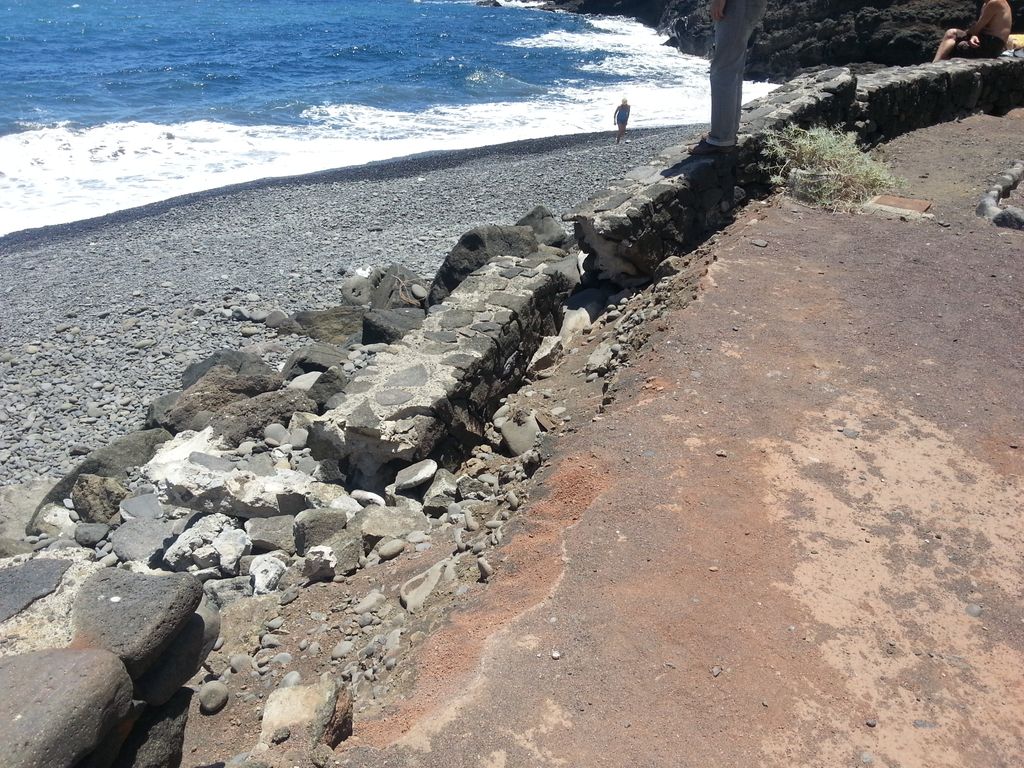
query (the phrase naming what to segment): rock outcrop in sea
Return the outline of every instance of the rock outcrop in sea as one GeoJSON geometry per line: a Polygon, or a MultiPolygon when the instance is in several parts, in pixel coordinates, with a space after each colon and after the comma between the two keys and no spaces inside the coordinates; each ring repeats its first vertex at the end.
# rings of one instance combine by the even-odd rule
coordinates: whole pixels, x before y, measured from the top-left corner
{"type": "MultiPolygon", "coordinates": [[[[860,2],[841,0],[770,0],[762,26],[755,35],[748,61],[748,78],[758,80],[783,80],[802,70],[817,67],[867,63],[890,66],[903,66],[930,61],[943,31],[951,27],[966,28],[977,16],[977,4],[968,0],[864,0],[860,2]]],[[[708,0],[642,0],[638,3],[619,0],[550,0],[549,7],[573,12],[629,16],[670,35],[669,43],[684,53],[702,56],[709,53],[713,40],[712,26],[707,12],[708,0]]],[[[1024,0],[1017,0],[1012,4],[1016,25],[1024,24],[1024,0]]]]}

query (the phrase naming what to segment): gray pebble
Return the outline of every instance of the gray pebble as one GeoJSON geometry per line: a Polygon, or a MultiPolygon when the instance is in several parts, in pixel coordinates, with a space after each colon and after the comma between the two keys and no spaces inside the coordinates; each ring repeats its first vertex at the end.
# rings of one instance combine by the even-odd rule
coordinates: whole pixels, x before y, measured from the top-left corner
{"type": "Polygon", "coordinates": [[[330,657],[335,660],[339,660],[349,654],[354,648],[354,644],[350,641],[346,640],[338,643],[333,649],[330,657]]]}
{"type": "Polygon", "coordinates": [[[280,688],[294,687],[300,685],[302,679],[300,673],[297,671],[291,671],[284,676],[278,686],[280,688]]]}
{"type": "Polygon", "coordinates": [[[215,714],[224,708],[228,701],[230,694],[229,690],[225,684],[219,681],[212,681],[203,684],[200,688],[197,695],[200,705],[200,712],[209,715],[215,714]]]}

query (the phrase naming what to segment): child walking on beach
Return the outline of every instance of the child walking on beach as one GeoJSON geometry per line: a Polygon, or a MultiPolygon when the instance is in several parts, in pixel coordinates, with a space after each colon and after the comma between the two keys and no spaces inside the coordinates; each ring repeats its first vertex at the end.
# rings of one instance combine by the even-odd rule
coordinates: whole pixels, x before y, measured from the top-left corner
{"type": "Polygon", "coordinates": [[[616,144],[620,143],[625,133],[630,114],[630,108],[627,99],[623,98],[621,103],[616,109],[613,116],[613,120],[617,127],[616,144]]]}

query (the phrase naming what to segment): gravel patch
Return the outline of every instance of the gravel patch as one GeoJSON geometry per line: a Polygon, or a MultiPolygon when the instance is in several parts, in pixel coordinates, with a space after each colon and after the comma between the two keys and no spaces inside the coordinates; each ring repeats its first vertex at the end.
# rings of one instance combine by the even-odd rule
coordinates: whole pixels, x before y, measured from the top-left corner
{"type": "Polygon", "coordinates": [[[221,348],[249,348],[275,366],[308,341],[300,337],[281,337],[263,325],[225,317],[231,309],[300,311],[337,305],[343,276],[358,268],[399,263],[426,277],[432,276],[460,235],[478,224],[513,223],[539,203],[560,215],[667,147],[693,137],[696,127],[631,131],[629,144],[614,145],[608,134],[556,137],[464,151],[438,153],[282,180],[270,180],[193,195],[84,222],[28,231],[0,239],[0,486],[64,474],[79,460],[78,455],[142,425],[149,401],[179,387],[183,368],[221,348]]]}

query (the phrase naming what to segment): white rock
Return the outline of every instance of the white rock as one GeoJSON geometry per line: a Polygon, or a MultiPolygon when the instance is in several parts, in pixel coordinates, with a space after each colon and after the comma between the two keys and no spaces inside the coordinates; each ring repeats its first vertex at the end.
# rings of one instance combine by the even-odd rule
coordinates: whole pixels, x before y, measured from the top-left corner
{"type": "Polygon", "coordinates": [[[438,468],[437,462],[431,459],[426,459],[411,465],[403,469],[398,472],[395,481],[395,490],[399,491],[416,487],[432,479],[438,468]]]}
{"type": "Polygon", "coordinates": [[[336,573],[337,559],[331,547],[321,545],[311,548],[307,553],[303,561],[302,570],[303,577],[310,581],[322,581],[332,579],[336,573]]]}
{"type": "Polygon", "coordinates": [[[173,571],[183,571],[193,564],[193,553],[200,548],[211,543],[224,529],[234,527],[233,521],[225,515],[217,513],[201,517],[192,527],[184,531],[166,550],[163,557],[164,563],[173,571]]]}
{"type": "Polygon", "coordinates": [[[385,500],[378,494],[368,491],[358,489],[351,492],[351,497],[364,506],[373,505],[384,507],[387,506],[385,500]]]}
{"type": "Polygon", "coordinates": [[[567,345],[574,338],[591,325],[590,315],[585,308],[565,310],[560,333],[560,337],[563,343],[567,345]]]}
{"type": "Polygon", "coordinates": [[[319,482],[306,474],[289,469],[278,468],[272,476],[258,476],[250,472],[236,470],[225,481],[226,498],[224,511],[239,517],[269,517],[287,514],[295,514],[304,509],[330,506],[335,499],[347,495],[342,487],[319,482]]]}
{"type": "Polygon", "coordinates": [[[220,557],[218,551],[212,546],[207,544],[195,549],[192,553],[192,557],[193,563],[201,569],[209,569],[218,566],[220,562],[220,557]]]}
{"type": "Polygon", "coordinates": [[[296,377],[288,383],[287,388],[303,391],[309,391],[316,382],[322,376],[323,372],[319,371],[313,371],[296,377]]]}
{"type": "Polygon", "coordinates": [[[172,503],[198,509],[217,509],[223,502],[226,473],[189,460],[192,454],[223,456],[225,451],[219,440],[213,437],[212,427],[199,432],[183,432],[161,446],[151,460],[141,469],[146,478],[156,485],[172,503]]]}
{"type": "Polygon", "coordinates": [[[336,682],[328,676],[324,676],[319,683],[312,685],[295,685],[279,688],[270,693],[263,710],[260,740],[261,744],[270,744],[274,734],[284,727],[304,740],[312,747],[327,737],[328,746],[336,746],[335,739],[325,733],[338,701],[339,689],[336,682]]]}
{"type": "Polygon", "coordinates": [[[252,548],[251,539],[245,531],[239,528],[225,528],[212,540],[211,545],[219,555],[219,564],[222,571],[228,575],[237,575],[239,568],[239,562],[240,558],[250,553],[252,548]]]}
{"type": "Polygon", "coordinates": [[[40,529],[47,533],[53,538],[73,538],[76,526],[75,521],[71,519],[70,511],[65,506],[51,503],[45,507],[36,522],[40,529]]]}
{"type": "Polygon", "coordinates": [[[348,515],[349,519],[358,512],[362,510],[363,506],[358,500],[346,493],[343,493],[331,501],[326,507],[330,509],[344,511],[348,515]]]}
{"type": "Polygon", "coordinates": [[[249,566],[249,570],[253,583],[253,590],[255,595],[263,595],[274,591],[287,568],[283,562],[272,555],[266,554],[254,557],[249,566]]]}

